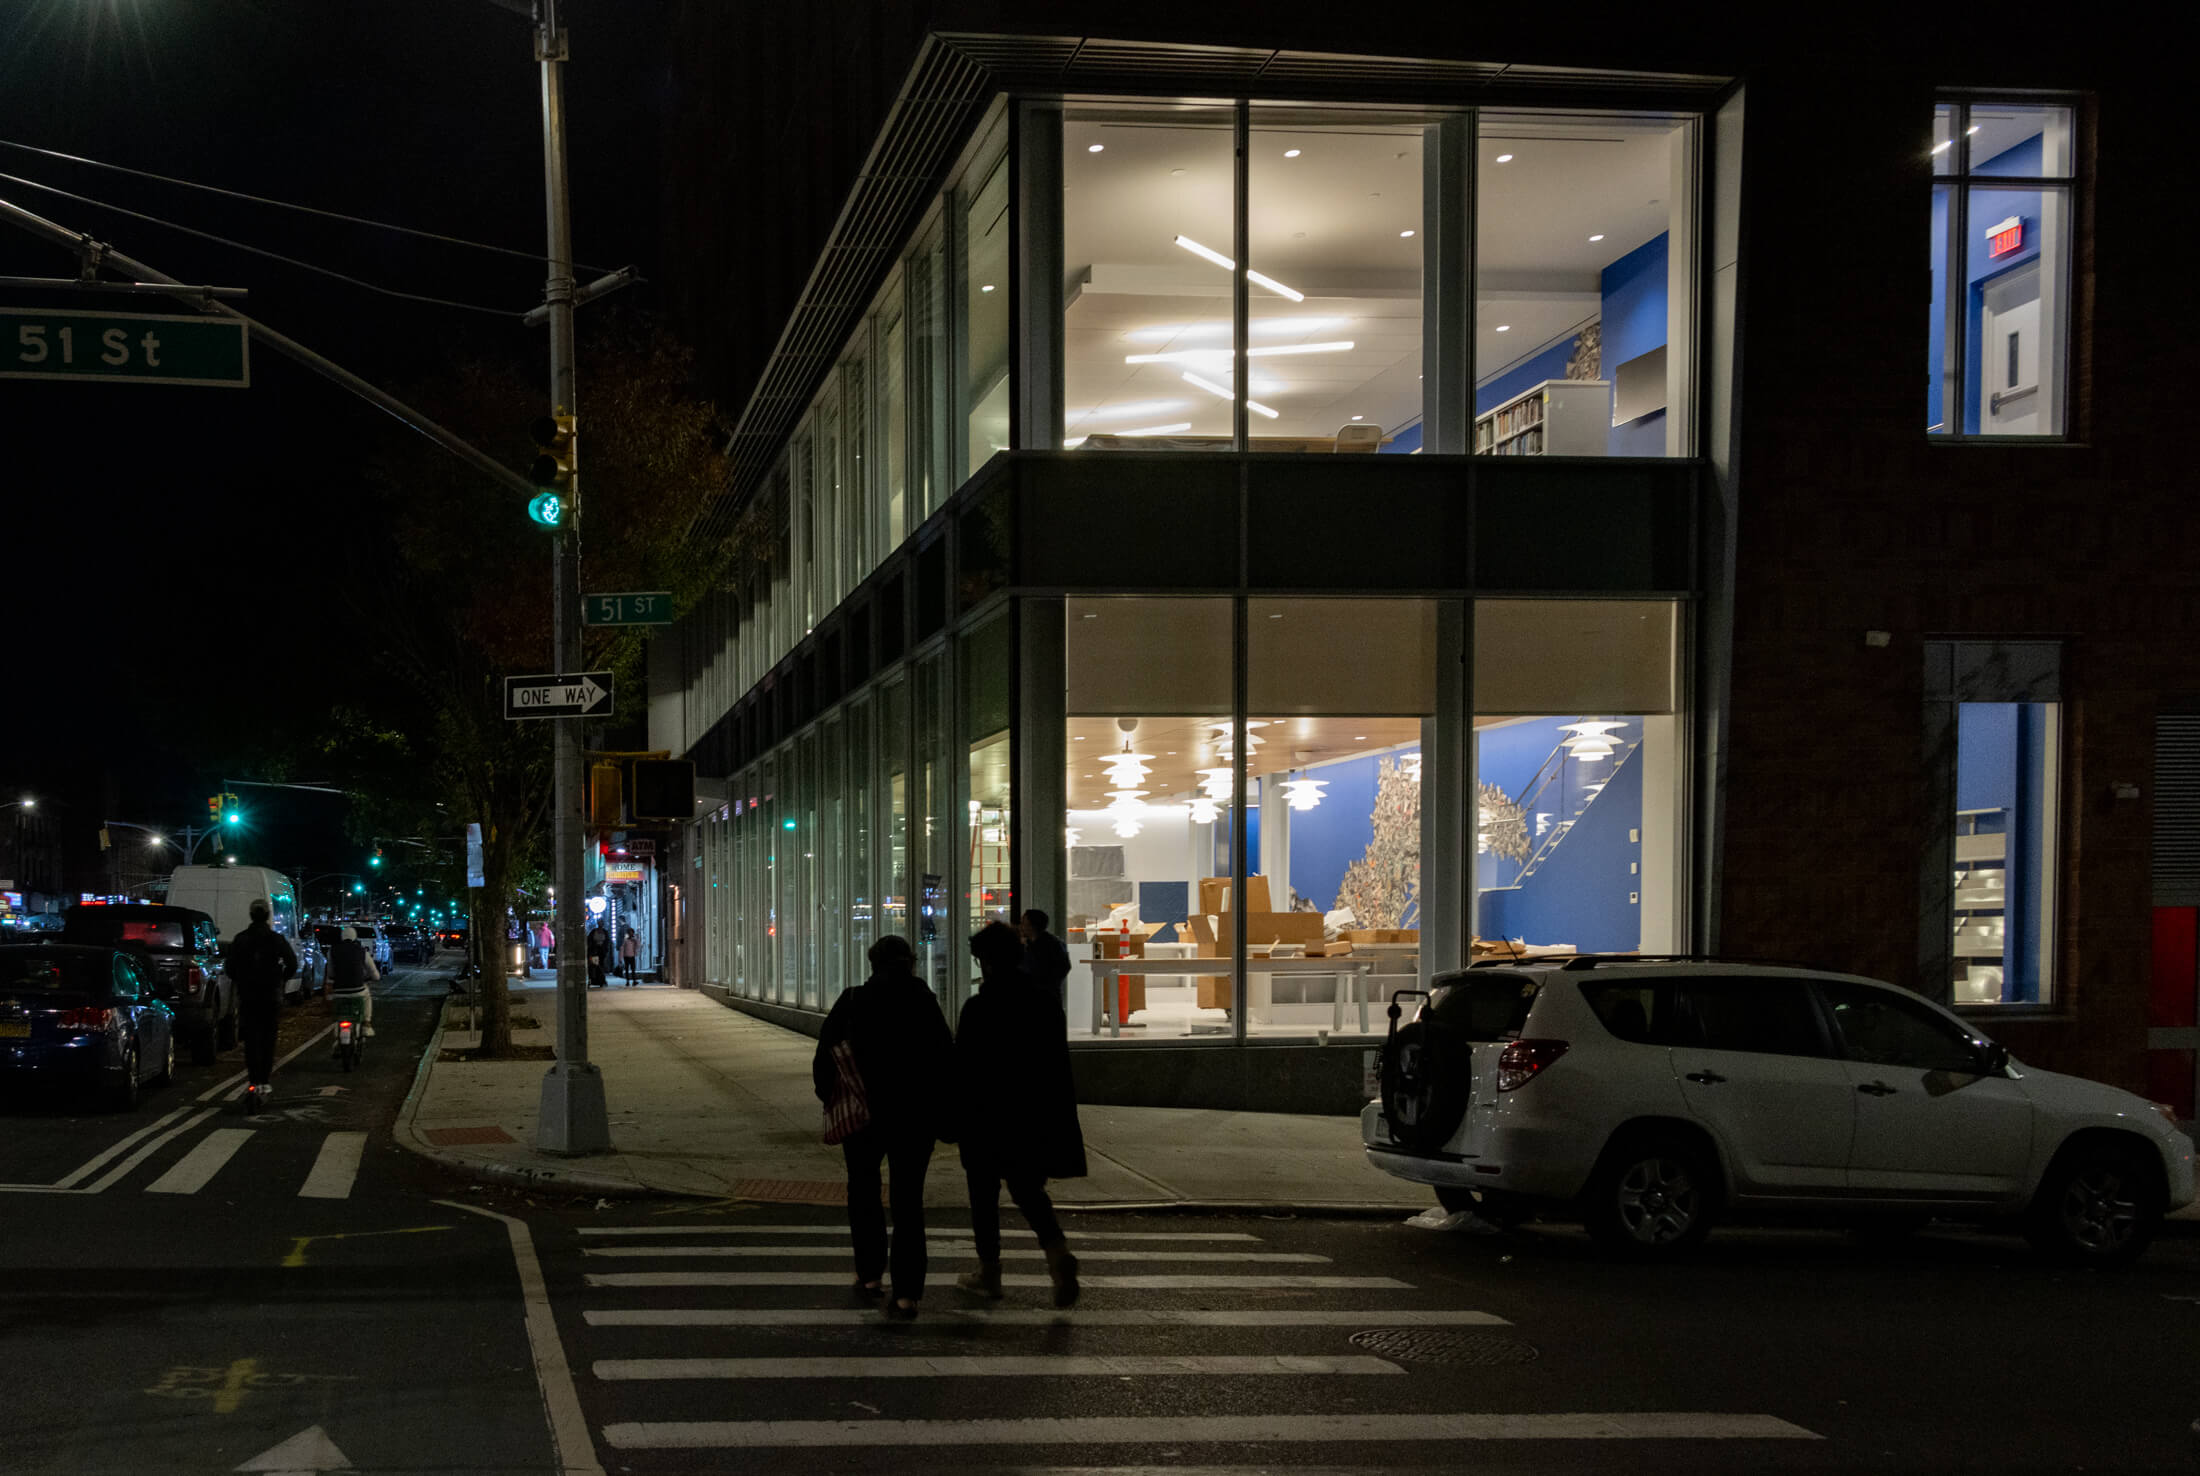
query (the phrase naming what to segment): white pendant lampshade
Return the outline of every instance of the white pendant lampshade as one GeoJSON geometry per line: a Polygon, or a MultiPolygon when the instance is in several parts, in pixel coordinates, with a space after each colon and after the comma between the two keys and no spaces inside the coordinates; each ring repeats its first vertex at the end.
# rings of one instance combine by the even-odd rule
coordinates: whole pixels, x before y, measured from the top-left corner
{"type": "Polygon", "coordinates": [[[1208,799],[1218,803],[1230,801],[1233,786],[1232,769],[1225,766],[1199,770],[1201,788],[1208,799]]]}
{"type": "Polygon", "coordinates": [[[1564,745],[1576,760],[1584,763],[1595,762],[1610,757],[1615,750],[1609,734],[1613,731],[1627,725],[1622,722],[1599,720],[1585,720],[1561,726],[1561,730],[1572,733],[1573,737],[1563,740],[1564,745]]]}
{"type": "Polygon", "coordinates": [[[1322,798],[1322,792],[1328,781],[1305,779],[1293,779],[1282,782],[1283,796],[1291,809],[1298,811],[1310,810],[1318,806],[1322,798]]]}
{"type": "Polygon", "coordinates": [[[1189,817],[1192,822],[1202,824],[1211,824],[1219,817],[1219,810],[1216,802],[1202,794],[1192,800],[1189,807],[1189,817]]]}

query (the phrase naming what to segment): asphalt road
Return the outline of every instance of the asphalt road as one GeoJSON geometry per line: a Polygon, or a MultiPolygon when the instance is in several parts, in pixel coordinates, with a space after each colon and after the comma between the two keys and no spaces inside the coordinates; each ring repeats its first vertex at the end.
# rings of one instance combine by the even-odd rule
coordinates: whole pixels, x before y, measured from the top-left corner
{"type": "Polygon", "coordinates": [[[377,998],[377,1036],[356,1073],[333,1061],[319,1002],[285,1013],[275,1111],[245,1117],[235,1051],[116,1115],[15,1101],[0,1108],[0,1471],[30,1473],[298,1471],[416,1472],[1445,1471],[1510,1472],[2194,1472],[2200,1377],[2200,1238],[2173,1234],[2128,1273],[2070,1273],[2041,1264],[2016,1240],[1954,1230],[1875,1247],[1834,1232],[1724,1229],[1690,1262],[1653,1270],[1610,1262],[1564,1227],[1483,1238],[1378,1220],[1091,1214],[1067,1218],[1088,1290],[1070,1314],[1051,1309],[1035,1241],[1011,1233],[1008,1299],[986,1304],[952,1286],[971,1261],[964,1214],[935,1211],[931,1285],[916,1323],[889,1325],[853,1297],[842,1211],[828,1206],[563,1200],[460,1183],[390,1141],[451,967],[398,972],[377,998]]]}

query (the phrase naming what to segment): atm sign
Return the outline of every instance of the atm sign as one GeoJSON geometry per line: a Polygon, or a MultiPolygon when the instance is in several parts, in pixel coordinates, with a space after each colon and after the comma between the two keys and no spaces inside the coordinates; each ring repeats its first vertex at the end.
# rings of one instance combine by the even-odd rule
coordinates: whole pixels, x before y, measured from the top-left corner
{"type": "Polygon", "coordinates": [[[1988,259],[1999,258],[2020,250],[2023,243],[2022,218],[2013,216],[1987,229],[1988,259]]]}

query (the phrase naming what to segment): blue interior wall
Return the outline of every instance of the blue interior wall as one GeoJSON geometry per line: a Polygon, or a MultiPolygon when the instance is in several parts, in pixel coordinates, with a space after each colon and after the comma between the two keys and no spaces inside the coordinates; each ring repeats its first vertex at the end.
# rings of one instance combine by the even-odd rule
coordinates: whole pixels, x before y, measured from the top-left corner
{"type": "Polygon", "coordinates": [[[1626,952],[1641,947],[1639,841],[1630,838],[1640,833],[1643,765],[1638,751],[1610,780],[1539,869],[1516,888],[1481,891],[1477,931],[1482,937],[1522,939],[1531,944],[1570,944],[1582,952],[1626,952]]]}
{"type": "Polygon", "coordinates": [[[2042,925],[2045,877],[2037,861],[2043,847],[2040,826],[2050,775],[2047,759],[2047,710],[2043,704],[1965,703],[1958,706],[1957,810],[2000,810],[1998,815],[1980,817],[1976,829],[1986,833],[2006,831],[2004,938],[2004,999],[2035,1002],[2039,992],[2037,943],[2042,925]]]}
{"type": "MultiPolygon", "coordinates": [[[[1987,280],[2038,258],[2038,191],[1972,190],[1969,213],[1973,239],[1963,243],[1966,295],[1966,350],[1970,366],[1980,365],[1984,286],[1987,280]],[[1985,250],[1984,229],[2013,214],[2024,221],[2024,245],[2009,257],[1989,260],[1985,250]]],[[[1929,247],[1934,280],[1928,331],[1928,425],[1941,424],[1946,417],[1942,403],[1942,374],[1945,353],[1946,289],[1944,270],[1948,250],[1949,206],[1947,190],[1937,190],[1933,196],[1929,247]]],[[[2043,163],[2043,135],[2037,134],[1972,167],[1972,175],[2037,176],[2043,163]]],[[[1964,429],[1975,434],[1979,423],[1975,395],[1972,403],[1963,407],[1964,429]]]]}
{"type": "MultiPolygon", "coordinates": [[[[1602,271],[1602,377],[1615,383],[1618,366],[1668,343],[1668,281],[1670,234],[1664,233],[1614,261],[1602,271]]],[[[1665,448],[1665,411],[1658,411],[1610,429],[1607,451],[1612,456],[1663,456],[1665,448]]]]}
{"type": "MultiPolygon", "coordinates": [[[[1310,810],[1290,812],[1290,888],[1325,912],[1334,908],[1345,869],[1364,856],[1372,840],[1379,756],[1371,755],[1307,768],[1304,777],[1328,782],[1321,804],[1310,810]]],[[[1277,907],[1288,905],[1286,897],[1275,897],[1277,907]]],[[[1389,755],[1395,765],[1403,755],[1389,755]]]]}
{"type": "Polygon", "coordinates": [[[1476,396],[1476,415],[1481,415],[1519,394],[1546,380],[1563,380],[1578,337],[1570,334],[1514,366],[1484,381],[1478,386],[1476,396]]]}
{"type": "Polygon", "coordinates": [[[1413,424],[1390,432],[1388,442],[1377,447],[1378,454],[1410,454],[1420,450],[1423,444],[1423,423],[1417,420],[1413,424]]]}

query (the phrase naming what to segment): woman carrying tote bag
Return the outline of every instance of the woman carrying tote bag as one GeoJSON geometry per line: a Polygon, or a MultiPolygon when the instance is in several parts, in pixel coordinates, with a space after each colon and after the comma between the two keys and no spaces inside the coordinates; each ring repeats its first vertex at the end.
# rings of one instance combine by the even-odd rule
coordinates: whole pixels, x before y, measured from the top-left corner
{"type": "Polygon", "coordinates": [[[890,1254],[880,1179],[881,1164],[890,1170],[893,1223],[889,1317],[914,1319],[924,1290],[927,1260],[923,1202],[924,1184],[937,1135],[947,1124],[942,1113],[952,1064],[953,1041],[934,995],[914,973],[914,953],[906,939],[889,934],[869,949],[870,978],[840,995],[824,1023],[813,1063],[813,1086],[825,1109],[826,1141],[841,1144],[848,1171],[848,1213],[856,1264],[856,1290],[861,1297],[881,1297],[890,1254]]]}

